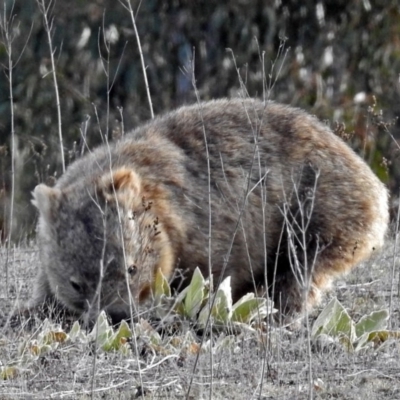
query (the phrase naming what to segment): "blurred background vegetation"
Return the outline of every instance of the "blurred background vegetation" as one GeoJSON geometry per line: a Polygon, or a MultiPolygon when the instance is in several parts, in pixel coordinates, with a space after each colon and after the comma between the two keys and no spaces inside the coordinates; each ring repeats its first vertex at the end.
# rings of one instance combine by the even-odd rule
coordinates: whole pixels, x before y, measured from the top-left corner
{"type": "MultiPolygon", "coordinates": [[[[323,119],[362,155],[391,190],[393,199],[397,199],[400,180],[399,151],[400,126],[396,119],[399,112],[400,34],[400,5],[398,0],[328,0],[324,1],[270,0],[234,0],[222,2],[204,0],[138,1],[131,1],[141,41],[155,115],[195,100],[192,79],[193,64],[200,98],[204,100],[227,96],[237,96],[240,91],[240,76],[250,96],[259,96],[301,107],[323,119]]],[[[136,39],[130,15],[126,8],[126,0],[75,0],[50,2],[46,0],[52,25],[52,38],[61,102],[62,128],[67,165],[71,162],[89,147],[100,143],[103,135],[116,136],[151,118],[136,39]]],[[[0,227],[3,239],[8,236],[11,184],[11,117],[9,60],[13,62],[12,85],[16,146],[15,171],[15,199],[13,237],[18,240],[31,234],[34,230],[35,212],[29,201],[31,191],[38,182],[52,183],[62,172],[58,135],[57,110],[49,47],[43,16],[37,0],[1,0],[1,27],[0,59],[2,71],[0,81],[0,227]]]]}

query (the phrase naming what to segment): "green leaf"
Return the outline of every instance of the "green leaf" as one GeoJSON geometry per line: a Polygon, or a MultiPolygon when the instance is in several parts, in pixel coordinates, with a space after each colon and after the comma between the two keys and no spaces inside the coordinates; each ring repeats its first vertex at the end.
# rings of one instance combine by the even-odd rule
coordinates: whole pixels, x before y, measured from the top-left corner
{"type": "Polygon", "coordinates": [[[320,314],[314,323],[311,334],[314,339],[321,334],[326,334],[335,337],[340,337],[344,335],[352,342],[355,340],[355,327],[354,323],[346,310],[336,298],[333,298],[320,314]]]}
{"type": "Polygon", "coordinates": [[[78,340],[82,341],[83,342],[87,340],[87,335],[81,329],[81,325],[80,327],[79,321],[75,321],[68,335],[70,341],[74,342],[78,340]]]}
{"type": "Polygon", "coordinates": [[[375,311],[369,314],[370,315],[363,316],[355,326],[356,338],[360,337],[364,334],[370,332],[383,330],[386,328],[388,319],[389,318],[389,314],[388,310],[384,309],[385,310],[375,311]]]}
{"type": "Polygon", "coordinates": [[[155,299],[155,303],[156,305],[160,304],[162,297],[170,297],[171,295],[171,290],[168,281],[162,272],[160,268],[158,268],[155,275],[155,278],[153,286],[153,294],[155,299]]]}
{"type": "Polygon", "coordinates": [[[358,339],[355,351],[358,351],[365,348],[369,346],[379,346],[385,342],[389,339],[400,339],[400,331],[378,330],[380,331],[368,332],[365,333],[358,339]]]}
{"type": "Polygon", "coordinates": [[[0,379],[4,380],[8,380],[16,378],[19,372],[18,368],[14,366],[5,366],[7,367],[2,367],[0,370],[0,379]]]}
{"type": "Polygon", "coordinates": [[[124,350],[128,341],[132,337],[132,333],[129,326],[124,319],[120,324],[118,329],[108,340],[103,343],[102,348],[105,351],[117,351],[119,350],[125,352],[124,350]]]}
{"type": "Polygon", "coordinates": [[[174,308],[176,312],[179,309],[181,312],[178,313],[183,316],[184,316],[185,306],[184,301],[186,296],[189,289],[189,287],[188,286],[179,292],[175,299],[174,308]]]}
{"type": "Polygon", "coordinates": [[[124,320],[122,320],[119,326],[117,333],[117,337],[122,338],[130,338],[132,337],[132,333],[130,327],[126,321],[124,320]]]}
{"type": "Polygon", "coordinates": [[[192,319],[196,316],[199,311],[205,297],[206,292],[205,289],[205,280],[198,267],[194,271],[191,282],[187,290],[186,295],[184,301],[185,311],[185,315],[192,319]]]}
{"type": "Polygon", "coordinates": [[[175,312],[179,315],[183,317],[186,316],[185,311],[185,306],[183,302],[184,301],[176,301],[173,308],[175,312]]]}
{"type": "Polygon", "coordinates": [[[232,308],[232,314],[231,318],[232,322],[236,322],[249,323],[255,318],[259,316],[261,320],[267,315],[266,300],[265,298],[255,298],[253,293],[249,293],[244,296],[235,303],[232,308]]]}
{"type": "Polygon", "coordinates": [[[44,344],[46,345],[37,346],[38,352],[39,353],[35,355],[37,355],[42,356],[46,354],[51,352],[53,349],[50,345],[44,344]]]}
{"type": "Polygon", "coordinates": [[[210,308],[209,302],[212,301],[212,298],[210,298],[208,303],[204,305],[204,306],[201,310],[197,319],[197,323],[198,327],[204,329],[206,326],[209,313],[209,306],[210,308]]]}
{"type": "Polygon", "coordinates": [[[400,331],[399,331],[380,330],[382,331],[377,331],[369,333],[368,340],[374,342],[375,346],[383,343],[389,339],[400,339],[400,331]]]}
{"type": "Polygon", "coordinates": [[[101,311],[93,328],[91,332],[89,333],[88,338],[97,342],[100,347],[109,340],[113,333],[112,327],[110,326],[105,312],[101,311]]]}
{"type": "Polygon", "coordinates": [[[231,282],[231,276],[227,276],[223,281],[218,288],[216,295],[216,297],[212,311],[212,315],[215,319],[215,321],[220,323],[225,324],[230,321],[232,313],[232,305],[231,282]]]}
{"type": "Polygon", "coordinates": [[[52,345],[56,343],[62,343],[66,341],[68,337],[68,336],[64,331],[60,330],[55,331],[51,330],[43,334],[42,342],[43,344],[52,345]]]}
{"type": "MultiPolygon", "coordinates": [[[[232,314],[232,299],[231,292],[230,277],[226,277],[220,285],[215,295],[214,303],[211,311],[211,315],[214,323],[224,326],[229,322],[232,314]]],[[[213,299],[209,299],[209,302],[203,306],[198,316],[197,323],[199,327],[204,328],[206,325],[210,310],[210,303],[213,299]]]]}

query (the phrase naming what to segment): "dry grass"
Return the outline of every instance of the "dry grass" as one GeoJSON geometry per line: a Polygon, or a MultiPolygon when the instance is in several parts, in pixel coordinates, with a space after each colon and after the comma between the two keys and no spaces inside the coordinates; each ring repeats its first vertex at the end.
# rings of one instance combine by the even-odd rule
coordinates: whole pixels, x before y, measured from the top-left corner
{"type": "MultiPolygon", "coordinates": [[[[93,352],[93,347],[83,343],[67,344],[27,365],[14,379],[0,381],[0,399],[26,398],[35,399],[52,398],[79,399],[96,398],[131,399],[135,398],[156,399],[185,399],[192,375],[196,355],[180,349],[168,354],[151,350],[147,338],[137,337],[139,352],[124,356],[118,353],[93,352]],[[95,374],[92,382],[92,369],[94,353],[97,357],[95,374]],[[143,384],[143,391],[139,378],[139,368],[143,384]]],[[[307,334],[304,328],[294,333],[283,329],[271,328],[270,339],[266,350],[253,334],[244,334],[237,336],[234,344],[214,354],[212,369],[209,354],[200,354],[189,399],[210,398],[209,382],[213,381],[212,398],[219,399],[297,399],[309,398],[309,377],[310,363],[307,334]],[[266,356],[267,367],[260,394],[262,363],[266,356]]],[[[376,349],[371,348],[356,354],[350,354],[338,345],[323,349],[313,346],[311,361],[314,382],[313,397],[317,399],[343,398],[350,399],[400,399],[399,341],[391,341],[376,349]]],[[[29,298],[32,282],[38,268],[38,249],[33,245],[16,248],[10,252],[5,248],[1,248],[0,261],[1,268],[0,291],[0,361],[3,366],[17,360],[18,346],[41,330],[42,320],[33,317],[28,327],[10,327],[8,317],[18,304],[29,298]]],[[[400,329],[397,264],[393,264],[394,246],[390,241],[383,252],[356,270],[344,280],[338,281],[333,292],[327,297],[337,296],[355,320],[371,311],[388,307],[391,294],[393,299],[391,321],[392,329],[400,329]],[[392,281],[392,267],[396,268],[395,281],[392,281]]],[[[311,323],[321,310],[316,310],[310,317],[311,323]]]]}

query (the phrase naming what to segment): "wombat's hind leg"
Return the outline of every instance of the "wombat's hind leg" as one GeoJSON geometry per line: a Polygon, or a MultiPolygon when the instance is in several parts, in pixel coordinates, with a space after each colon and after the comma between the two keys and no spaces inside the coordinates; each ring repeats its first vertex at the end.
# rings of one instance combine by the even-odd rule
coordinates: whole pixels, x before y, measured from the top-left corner
{"type": "Polygon", "coordinates": [[[318,301],[319,295],[319,290],[315,290],[314,285],[314,275],[319,259],[320,252],[323,250],[318,239],[318,235],[314,235],[304,232],[293,234],[293,232],[287,231],[279,250],[276,251],[276,258],[268,265],[267,272],[267,279],[268,295],[274,302],[274,308],[278,309],[278,313],[275,317],[278,322],[285,324],[292,322],[302,316],[307,308],[318,301]],[[304,240],[300,240],[304,234],[304,240]]]}
{"type": "Polygon", "coordinates": [[[308,290],[310,285],[310,277],[306,276],[302,271],[294,271],[294,267],[288,257],[281,255],[278,259],[278,264],[269,266],[267,275],[268,283],[268,295],[274,301],[274,306],[279,312],[274,316],[277,322],[284,324],[290,323],[302,315],[307,301],[308,290]]]}
{"type": "Polygon", "coordinates": [[[320,239],[319,233],[321,228],[320,224],[322,219],[315,208],[316,192],[318,181],[319,172],[310,165],[304,165],[297,177],[293,176],[293,188],[291,193],[287,195],[286,201],[282,205],[280,209],[283,218],[282,233],[282,239],[277,249],[273,252],[275,259],[272,265],[268,265],[267,274],[269,294],[279,312],[277,318],[280,322],[288,323],[302,315],[309,304],[313,304],[316,292],[313,288],[313,277],[319,258],[324,246],[320,239]],[[313,298],[309,301],[309,296],[313,298]]]}

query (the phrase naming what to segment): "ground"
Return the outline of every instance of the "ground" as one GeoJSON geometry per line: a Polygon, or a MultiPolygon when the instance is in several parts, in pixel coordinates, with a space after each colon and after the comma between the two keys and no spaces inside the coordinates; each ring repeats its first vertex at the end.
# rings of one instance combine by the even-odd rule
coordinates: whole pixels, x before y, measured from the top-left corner
{"type": "MultiPolygon", "coordinates": [[[[201,353],[195,366],[197,352],[179,349],[175,353],[152,345],[146,337],[137,337],[132,351],[127,355],[97,351],[92,344],[65,343],[45,355],[18,367],[18,374],[12,379],[0,380],[0,399],[132,399],[136,398],[153,399],[310,399],[400,399],[400,340],[389,340],[379,347],[372,347],[357,353],[350,353],[337,343],[322,347],[310,339],[310,328],[327,301],[336,296],[356,321],[373,310],[390,309],[390,329],[400,330],[399,265],[398,250],[393,240],[388,240],[385,249],[349,275],[337,281],[332,291],[326,295],[323,304],[309,315],[300,330],[294,332],[283,328],[272,327],[262,336],[247,332],[236,336],[230,345],[213,352],[201,353]],[[187,397],[190,382],[191,390],[187,397]]],[[[29,326],[10,325],[9,316],[18,306],[28,299],[39,263],[37,247],[32,244],[0,249],[0,367],[12,366],[19,358],[19,350],[26,341],[33,340],[42,329],[42,321],[35,318],[29,326]]],[[[187,323],[185,333],[200,341],[187,323]]]]}

